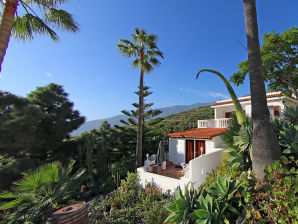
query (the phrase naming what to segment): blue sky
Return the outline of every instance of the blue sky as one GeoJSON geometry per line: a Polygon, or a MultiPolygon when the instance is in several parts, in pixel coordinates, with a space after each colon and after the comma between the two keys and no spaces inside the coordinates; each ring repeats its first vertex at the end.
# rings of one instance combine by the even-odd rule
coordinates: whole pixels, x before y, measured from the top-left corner
{"type": "MultiPolygon", "coordinates": [[[[111,0],[107,1],[99,0],[72,0],[64,7],[75,16],[81,27],[80,31],[75,34],[59,32],[60,42],[55,43],[45,36],[37,36],[31,43],[25,43],[11,39],[4,62],[0,82],[0,89],[24,96],[37,87],[46,85],[51,82],[57,83],[62,85],[77,109],[89,120],[104,118],[119,114],[122,109],[132,109],[131,103],[137,102],[137,96],[133,93],[137,88],[139,75],[139,71],[130,67],[131,59],[120,57],[115,48],[119,39],[129,39],[134,27],[145,28],[147,32],[157,34],[159,38],[158,45],[165,57],[161,65],[150,74],[145,76],[145,84],[149,86],[154,93],[148,98],[148,102],[154,102],[156,108],[178,105],[192,104],[198,102],[211,102],[226,98],[228,93],[220,79],[208,73],[204,73],[195,81],[195,76],[198,70],[205,68],[218,70],[227,77],[237,71],[237,65],[247,58],[247,53],[243,46],[246,42],[243,8],[242,0],[211,0],[207,1],[199,0],[133,0],[121,1],[111,0]]],[[[260,35],[273,31],[282,32],[297,24],[298,20],[297,12],[298,0],[257,0],[259,31],[260,35]]],[[[237,95],[242,96],[249,93],[249,82],[247,79],[243,85],[235,88],[237,95]]]]}

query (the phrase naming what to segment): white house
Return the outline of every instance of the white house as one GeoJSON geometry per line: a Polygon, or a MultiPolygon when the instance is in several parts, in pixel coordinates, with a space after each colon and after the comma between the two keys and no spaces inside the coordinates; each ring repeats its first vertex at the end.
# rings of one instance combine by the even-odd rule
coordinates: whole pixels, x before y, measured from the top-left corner
{"type": "MultiPolygon", "coordinates": [[[[221,154],[225,147],[220,137],[220,135],[228,130],[229,122],[232,114],[235,110],[232,100],[226,100],[222,101],[218,101],[210,106],[214,109],[214,119],[208,120],[198,120],[198,128],[181,132],[166,134],[169,138],[169,148],[168,167],[165,171],[150,172],[144,167],[137,169],[142,184],[149,183],[154,183],[165,191],[168,190],[173,190],[180,185],[182,189],[185,184],[190,182],[194,184],[194,187],[197,187],[204,183],[208,174],[213,172],[220,163],[221,159],[221,154]],[[179,165],[183,167],[185,169],[179,168],[179,165]]],[[[297,100],[284,96],[279,92],[267,93],[267,103],[271,117],[277,117],[281,116],[284,108],[297,105],[297,100]]],[[[238,99],[247,116],[251,116],[251,100],[250,96],[238,98],[238,99]]]]}

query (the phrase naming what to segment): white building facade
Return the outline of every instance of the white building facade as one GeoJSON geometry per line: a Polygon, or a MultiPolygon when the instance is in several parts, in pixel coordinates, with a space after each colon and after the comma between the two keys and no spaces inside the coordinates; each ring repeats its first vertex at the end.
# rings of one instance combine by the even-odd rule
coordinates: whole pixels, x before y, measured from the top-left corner
{"type": "MultiPolygon", "coordinates": [[[[163,179],[163,175],[159,175],[158,178],[152,173],[145,171],[147,170],[142,168],[137,169],[143,184],[148,183],[153,183],[160,187],[163,190],[173,190],[178,186],[183,187],[181,186],[187,183],[191,183],[196,187],[198,187],[205,182],[206,177],[216,169],[220,165],[221,155],[225,147],[220,137],[220,135],[228,130],[229,122],[232,114],[235,110],[232,100],[227,100],[223,101],[219,101],[211,105],[214,110],[214,119],[208,120],[198,120],[198,128],[181,132],[173,133],[167,135],[169,138],[169,153],[168,162],[176,165],[180,165],[184,166],[186,163],[185,175],[178,180],[174,179],[171,181],[163,179]]],[[[285,108],[297,105],[297,100],[288,97],[282,96],[280,92],[267,94],[267,104],[271,117],[280,117],[285,108]]],[[[238,99],[246,115],[250,117],[251,115],[251,100],[250,96],[239,98],[238,99]]]]}

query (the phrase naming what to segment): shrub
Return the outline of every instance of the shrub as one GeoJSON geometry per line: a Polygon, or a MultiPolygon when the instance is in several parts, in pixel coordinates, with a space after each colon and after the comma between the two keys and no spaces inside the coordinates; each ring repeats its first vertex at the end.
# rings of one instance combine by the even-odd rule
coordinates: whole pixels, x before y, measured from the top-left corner
{"type": "Polygon", "coordinates": [[[94,200],[90,202],[88,210],[89,214],[88,221],[91,223],[98,223],[103,224],[108,223],[107,217],[110,211],[112,198],[108,197],[101,197],[98,199],[94,200]]]}
{"type": "Polygon", "coordinates": [[[297,185],[298,187],[298,169],[293,167],[291,168],[284,164],[280,161],[275,161],[271,166],[267,166],[265,170],[266,174],[264,178],[264,182],[258,188],[253,191],[253,198],[255,206],[249,206],[256,209],[249,209],[247,213],[247,218],[251,220],[267,221],[271,223],[282,223],[284,224],[297,222],[298,218],[298,200],[297,196],[298,190],[297,185]]]}
{"type": "Polygon", "coordinates": [[[0,194],[0,199],[11,200],[1,205],[0,210],[13,210],[8,215],[10,222],[8,223],[17,223],[24,219],[33,223],[42,223],[43,220],[54,211],[70,202],[74,200],[75,196],[79,194],[79,187],[82,182],[82,176],[85,171],[83,170],[79,170],[72,175],[74,162],[73,160],[66,169],[58,162],[47,164],[34,171],[23,173],[23,178],[14,183],[13,192],[4,192],[0,194]]]}
{"type": "Polygon", "coordinates": [[[117,191],[114,195],[112,201],[112,206],[111,204],[112,209],[118,209],[130,207],[134,207],[137,202],[141,198],[142,188],[139,183],[139,179],[137,174],[133,173],[128,173],[126,179],[122,180],[120,186],[117,191]]]}

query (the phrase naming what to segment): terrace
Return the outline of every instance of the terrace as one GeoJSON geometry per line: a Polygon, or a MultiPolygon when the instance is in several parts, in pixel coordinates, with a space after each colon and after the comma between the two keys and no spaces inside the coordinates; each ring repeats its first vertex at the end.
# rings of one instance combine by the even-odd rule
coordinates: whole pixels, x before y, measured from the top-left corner
{"type": "Polygon", "coordinates": [[[198,120],[198,128],[227,128],[229,127],[230,119],[231,118],[222,118],[220,119],[216,119],[202,120],[198,120]]]}

